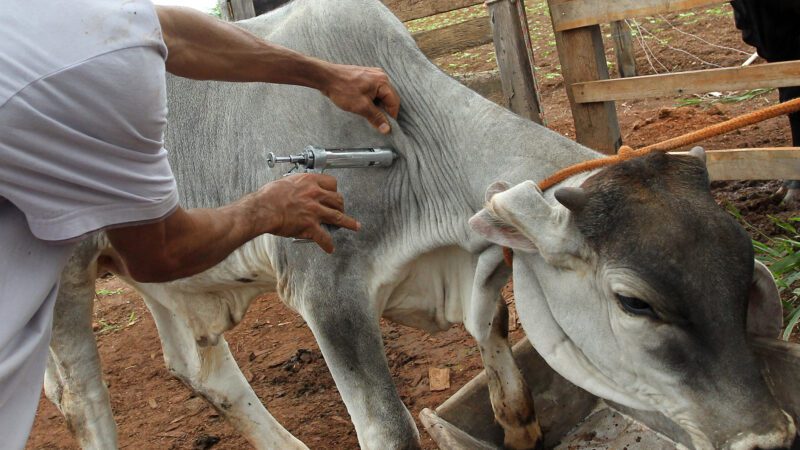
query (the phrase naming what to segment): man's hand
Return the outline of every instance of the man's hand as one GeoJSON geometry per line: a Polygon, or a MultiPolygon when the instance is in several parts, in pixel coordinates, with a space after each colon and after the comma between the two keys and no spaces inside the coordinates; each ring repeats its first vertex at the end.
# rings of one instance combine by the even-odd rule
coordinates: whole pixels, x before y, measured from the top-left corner
{"type": "Polygon", "coordinates": [[[267,184],[254,194],[252,200],[260,213],[264,215],[264,222],[269,224],[265,232],[279,236],[312,239],[326,252],[332,253],[334,249],[332,238],[321,224],[328,224],[356,231],[361,227],[358,221],[344,214],[344,201],[342,195],[337,192],[337,180],[331,176],[318,174],[298,174],[282,178],[267,184]]]}
{"type": "Polygon", "coordinates": [[[315,174],[298,174],[275,181],[229,205],[214,209],[178,209],[162,220],[154,223],[124,226],[106,231],[111,243],[123,261],[115,266],[141,282],[165,282],[199,273],[214,266],[243,244],[265,232],[283,236],[313,239],[324,250],[330,254],[334,250],[331,236],[320,224],[329,224],[357,231],[361,224],[345,214],[343,198],[336,190],[336,180],[331,176],[315,174]]]}
{"type": "Polygon", "coordinates": [[[379,106],[396,119],[400,106],[400,99],[385,73],[380,69],[335,64],[304,55],[264,40],[237,26],[215,19],[208,15],[189,8],[166,6],[156,6],[165,44],[168,48],[167,71],[175,75],[193,79],[250,82],[263,82],[300,85],[320,90],[342,109],[363,116],[382,133],[389,133],[392,129],[379,106]]]}
{"type": "Polygon", "coordinates": [[[400,105],[400,99],[384,71],[378,68],[372,68],[334,64],[331,68],[333,75],[321,89],[324,94],[330,98],[333,103],[343,110],[361,115],[383,134],[388,134],[391,130],[390,124],[380,107],[396,119],[399,113],[400,105]]]}

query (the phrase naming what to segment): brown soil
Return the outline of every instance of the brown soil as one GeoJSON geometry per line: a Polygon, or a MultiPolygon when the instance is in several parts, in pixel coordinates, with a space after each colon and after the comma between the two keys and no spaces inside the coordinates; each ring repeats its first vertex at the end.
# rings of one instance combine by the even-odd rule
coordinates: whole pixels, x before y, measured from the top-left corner
{"type": "MultiPolygon", "coordinates": [[[[122,448],[231,449],[249,448],[247,443],[201,399],[192,397],[190,391],[166,371],[155,326],[139,295],[115,278],[98,281],[99,294],[95,304],[95,320],[98,325],[97,337],[122,448]]],[[[269,410],[286,428],[312,448],[329,449],[357,448],[357,439],[342,402],[311,333],[299,316],[285,307],[274,295],[267,295],[256,301],[242,323],[226,335],[236,360],[269,410]]],[[[480,359],[472,339],[460,325],[436,336],[387,322],[382,326],[390,366],[402,399],[416,418],[421,408],[437,406],[481,370],[480,359]],[[450,367],[451,389],[440,392],[430,392],[426,375],[429,367],[450,367]]],[[[723,120],[777,100],[775,91],[750,101],[706,107],[677,107],[674,99],[636,100],[617,104],[624,142],[636,148],[723,120]]],[[[747,57],[735,51],[712,47],[696,38],[676,31],[666,21],[709,42],[750,52],[734,29],[728,6],[719,9],[694,11],[694,15],[674,15],[639,22],[670,46],[684,50],[708,62],[726,66],[739,65],[747,57]]],[[[545,119],[551,128],[574,139],[574,132],[553,41],[550,22],[539,2],[527,1],[545,119]]],[[[715,183],[715,195],[722,205],[733,204],[753,226],[750,233],[780,234],[767,215],[798,216],[798,210],[786,211],[774,194],[780,182],[715,183]]],[[[777,119],[703,143],[708,149],[790,145],[786,119],[777,119]]],[[[58,411],[43,397],[28,449],[71,449],[78,448],[58,411]]],[[[495,69],[491,45],[469,50],[478,57],[450,56],[435,62],[452,73],[495,69]]],[[[707,68],[706,64],[652,40],[648,42],[660,62],[671,71],[707,68]]],[[[637,46],[638,67],[642,73],[653,73],[641,49],[637,46]]],[[[437,448],[419,423],[424,448],[437,448]]],[[[512,339],[521,338],[521,330],[512,332],[512,339]]],[[[613,61],[611,49],[606,54],[613,61]]]]}
{"type": "MultiPolygon", "coordinates": [[[[220,439],[213,449],[235,449],[250,448],[248,443],[203,400],[192,396],[190,390],[166,371],[155,325],[139,295],[115,277],[98,280],[97,288],[100,293],[95,303],[95,322],[99,328],[96,334],[119,434],[120,447],[134,449],[190,449],[207,448],[210,443],[220,439]]],[[[283,305],[275,295],[266,295],[255,301],[242,323],[225,335],[236,360],[258,395],[273,415],[292,433],[312,448],[339,449],[358,447],[355,431],[313,336],[301,317],[283,305]]],[[[382,327],[388,360],[402,399],[415,417],[424,407],[435,408],[482,369],[479,355],[471,337],[459,326],[433,336],[418,330],[384,322],[382,327]],[[450,368],[452,387],[446,391],[430,392],[426,375],[430,367],[450,368]]],[[[58,410],[43,396],[28,449],[77,449],[77,445],[58,410]]],[[[426,449],[436,449],[435,444],[423,430],[421,434],[426,449]]],[[[520,339],[522,331],[512,331],[512,339],[520,339]]]]}

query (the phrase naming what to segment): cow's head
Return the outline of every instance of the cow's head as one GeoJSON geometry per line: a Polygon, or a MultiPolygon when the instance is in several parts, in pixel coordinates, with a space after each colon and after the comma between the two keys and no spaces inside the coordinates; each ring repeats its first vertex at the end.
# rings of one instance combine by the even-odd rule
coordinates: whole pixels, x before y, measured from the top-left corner
{"type": "Polygon", "coordinates": [[[776,288],[767,268],[755,261],[749,235],[712,199],[702,149],[689,156],[653,154],[605,168],[585,180],[580,187],[557,189],[554,201],[548,201],[532,181],[511,187],[497,182],[487,192],[487,207],[470,220],[473,229],[494,243],[514,248],[514,292],[520,317],[531,342],[552,367],[574,383],[602,397],[638,409],[659,411],[685,429],[696,448],[764,449],[789,447],[796,431],[793,422],[775,403],[761,374],[761,365],[748,346],[747,331],[774,336],[780,326],[780,308],[776,288]]]}

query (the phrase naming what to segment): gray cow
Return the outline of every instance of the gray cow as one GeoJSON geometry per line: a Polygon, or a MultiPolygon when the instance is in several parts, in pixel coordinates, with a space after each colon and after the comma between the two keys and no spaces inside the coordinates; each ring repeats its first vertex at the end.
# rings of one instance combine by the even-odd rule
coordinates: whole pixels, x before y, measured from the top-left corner
{"type": "MultiPolygon", "coordinates": [[[[391,136],[381,136],[359,118],[342,112],[313,90],[286,86],[204,83],[175,78],[169,80],[170,123],[166,139],[184,207],[210,207],[229,202],[282,174],[266,167],[267,152],[286,153],[310,144],[335,147],[390,146],[401,156],[391,169],[335,172],[351,213],[364,224],[360,233],[335,232],[335,255],[268,235],[251,241],[214,268],[196,276],[164,284],[132,284],[142,294],[158,325],[168,369],[211,403],[257,448],[305,448],[265,410],[234,362],[222,334],[240,321],[253,297],[272,290],[304,317],[318,342],[365,449],[417,448],[419,435],[392,382],[383,351],[378,317],[436,332],[462,321],[477,341],[490,378],[492,403],[510,448],[533,448],[541,437],[529,392],[513,362],[503,326],[506,312],[498,291],[512,272],[504,264],[499,243],[516,249],[513,271],[517,304],[525,330],[547,361],[565,377],[592,392],[634,408],[661,412],[682,426],[696,449],[719,447],[742,449],[788,447],[796,427],[771,397],[745,340],[748,296],[752,323],[771,330],[777,293],[767,270],[754,262],[747,234],[712,201],[704,164],[694,157],[655,155],[570,179],[545,196],[531,182],[573,163],[601,155],[488,102],[441,72],[424,57],[401,23],[377,0],[296,0],[276,12],[240,23],[245,28],[274,42],[335,62],[382,67],[389,73],[404,102],[391,136]]],[[[86,448],[115,448],[116,433],[90,325],[94,280],[102,263],[116,258],[104,235],[97,235],[76,251],[63,277],[45,389],[86,448]]]]}

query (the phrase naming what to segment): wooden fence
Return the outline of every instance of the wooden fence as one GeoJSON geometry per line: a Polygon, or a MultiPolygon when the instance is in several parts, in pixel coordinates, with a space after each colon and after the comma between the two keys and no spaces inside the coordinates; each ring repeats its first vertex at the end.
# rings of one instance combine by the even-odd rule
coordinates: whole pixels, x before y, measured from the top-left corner
{"type": "MultiPolygon", "coordinates": [[[[620,146],[621,140],[614,102],[620,100],[682,95],[702,92],[782,87],[800,85],[800,61],[741,67],[692,71],[615,79],[609,79],[599,24],[647,15],[670,13],[698,7],[722,4],[721,0],[548,0],[562,72],[575,124],[577,142],[606,153],[614,153],[620,146]]],[[[716,150],[709,160],[711,173],[713,179],[753,179],[800,178],[800,149],[796,148],[779,149],[716,150]],[[718,168],[711,170],[712,163],[718,168]]]]}
{"type": "MultiPolygon", "coordinates": [[[[719,0],[548,0],[563,77],[575,125],[577,142],[606,153],[614,153],[622,143],[614,101],[646,97],[673,96],[718,90],[736,90],[800,85],[800,61],[731,68],[705,70],[613,79],[609,79],[600,23],[610,23],[620,72],[623,77],[635,73],[629,31],[621,21],[640,16],[668,13],[723,3],[719,0]]],[[[430,59],[494,42],[500,74],[484,73],[460,77],[463,83],[521,115],[541,123],[540,112],[532,66],[532,56],[523,0],[380,0],[405,22],[486,3],[490,17],[478,17],[456,24],[412,34],[421,49],[430,59]]],[[[719,150],[709,154],[709,168],[712,179],[753,179],[800,178],[800,148],[719,150]]],[[[253,0],[220,0],[223,13],[229,12],[234,19],[238,20],[254,16],[253,0]]]]}
{"type": "MultiPolygon", "coordinates": [[[[495,94],[499,89],[503,94],[494,95],[494,99],[522,116],[541,123],[540,111],[531,60],[532,55],[523,0],[487,0],[486,4],[489,12],[489,17],[472,18],[460,23],[432,30],[412,34],[421,50],[431,59],[459,52],[478,46],[494,42],[499,69],[499,75],[487,77],[465,77],[464,82],[484,95],[495,94]]],[[[484,0],[381,0],[401,21],[406,22],[477,5],[484,4],[484,0]]],[[[242,20],[255,16],[254,0],[220,0],[220,11],[226,20],[242,20]]]]}

